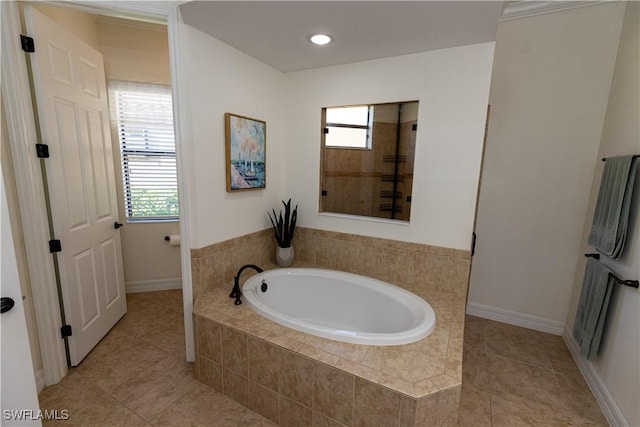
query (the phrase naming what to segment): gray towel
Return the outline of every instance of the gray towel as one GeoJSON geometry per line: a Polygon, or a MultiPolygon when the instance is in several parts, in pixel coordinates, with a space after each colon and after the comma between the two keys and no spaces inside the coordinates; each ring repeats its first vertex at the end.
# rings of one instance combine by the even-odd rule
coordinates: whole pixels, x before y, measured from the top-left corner
{"type": "Polygon", "coordinates": [[[614,259],[618,259],[621,255],[625,245],[631,201],[637,168],[637,160],[630,156],[620,156],[606,159],[598,197],[594,213],[592,228],[588,240],[588,244],[595,247],[598,251],[614,259]]]}
{"type": "Polygon", "coordinates": [[[593,258],[588,258],[583,280],[583,284],[573,329],[573,336],[580,347],[580,352],[583,357],[590,359],[594,359],[598,352],[612,290],[616,282],[614,277],[609,269],[593,258]]]}

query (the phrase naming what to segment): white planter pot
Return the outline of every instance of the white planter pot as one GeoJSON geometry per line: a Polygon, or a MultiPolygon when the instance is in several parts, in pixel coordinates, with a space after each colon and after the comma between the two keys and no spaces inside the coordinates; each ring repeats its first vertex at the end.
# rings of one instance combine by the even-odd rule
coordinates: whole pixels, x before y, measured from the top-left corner
{"type": "Polygon", "coordinates": [[[277,264],[281,267],[287,267],[291,265],[294,259],[294,249],[292,245],[291,247],[285,248],[277,247],[276,254],[276,258],[277,264]]]}

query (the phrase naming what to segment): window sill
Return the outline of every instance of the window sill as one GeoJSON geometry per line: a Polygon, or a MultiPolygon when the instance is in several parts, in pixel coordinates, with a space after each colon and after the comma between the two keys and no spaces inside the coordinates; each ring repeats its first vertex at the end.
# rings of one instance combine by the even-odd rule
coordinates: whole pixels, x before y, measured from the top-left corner
{"type": "Polygon", "coordinates": [[[165,219],[127,219],[126,223],[129,224],[140,224],[161,223],[176,223],[180,221],[180,219],[178,218],[169,218],[165,219]]]}

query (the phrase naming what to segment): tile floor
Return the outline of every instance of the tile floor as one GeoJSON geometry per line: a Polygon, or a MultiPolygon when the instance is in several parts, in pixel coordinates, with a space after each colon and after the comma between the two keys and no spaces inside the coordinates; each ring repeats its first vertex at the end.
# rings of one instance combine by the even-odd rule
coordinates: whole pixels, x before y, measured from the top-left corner
{"type": "Polygon", "coordinates": [[[608,426],[607,422],[561,337],[467,315],[465,325],[463,364],[463,382],[460,405],[459,426],[550,426],[608,426]]]}
{"type": "MultiPolygon", "coordinates": [[[[195,380],[193,376],[193,365],[185,362],[181,291],[161,291],[127,295],[128,312],[123,318],[78,367],[72,369],[61,383],[45,388],[39,395],[42,410],[68,409],[70,416],[69,420],[45,421],[44,425],[127,426],[270,426],[274,424],[195,380]]],[[[550,335],[474,317],[467,316],[465,335],[462,389],[459,426],[549,426],[608,425],[560,337],[550,335]]]]}

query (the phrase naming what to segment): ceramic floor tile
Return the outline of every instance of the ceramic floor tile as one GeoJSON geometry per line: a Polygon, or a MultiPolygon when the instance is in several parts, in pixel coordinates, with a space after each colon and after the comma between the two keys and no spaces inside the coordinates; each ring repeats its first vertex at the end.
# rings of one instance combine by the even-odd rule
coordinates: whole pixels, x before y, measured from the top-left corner
{"type": "Polygon", "coordinates": [[[150,421],[184,394],[192,384],[196,383],[193,372],[193,366],[174,358],[165,358],[140,374],[132,376],[112,391],[113,397],[124,404],[146,420],[150,421]]]}
{"type": "Polygon", "coordinates": [[[491,414],[491,406],[490,393],[485,389],[476,387],[472,385],[463,383],[460,399],[459,413],[458,420],[460,426],[485,426],[492,427],[491,414]]]}
{"type": "Polygon", "coordinates": [[[104,400],[73,413],[68,420],[60,420],[53,422],[46,422],[42,425],[49,426],[84,426],[101,427],[124,426],[132,427],[137,426],[147,426],[151,424],[118,402],[113,400],[104,400]]]}
{"type": "Polygon", "coordinates": [[[537,366],[495,355],[489,355],[488,359],[490,391],[508,393],[536,402],[552,405],[559,403],[559,396],[555,395],[554,391],[558,389],[558,382],[554,372],[537,366]]]}
{"type": "Polygon", "coordinates": [[[143,342],[132,347],[122,351],[115,351],[111,354],[103,356],[99,358],[89,360],[85,360],[77,367],[73,369],[86,376],[93,379],[98,386],[107,391],[111,391],[131,377],[140,373],[148,369],[156,363],[167,357],[167,354],[153,346],[143,342]]]}
{"type": "Polygon", "coordinates": [[[44,389],[39,396],[41,409],[48,410],[68,411],[69,418],[65,420],[49,421],[44,422],[44,426],[55,426],[59,425],[68,426],[84,425],[89,426],[114,426],[118,425],[127,426],[139,426],[148,425],[147,421],[142,418],[113,398],[107,393],[95,386],[91,380],[81,375],[72,373],[63,379],[61,383],[44,389]]]}
{"type": "Polygon", "coordinates": [[[114,327],[91,351],[81,363],[83,363],[104,357],[112,355],[117,352],[123,351],[133,347],[140,343],[140,339],[121,330],[114,327]]]}
{"type": "MultiPolygon", "coordinates": [[[[71,419],[64,421],[46,421],[44,425],[127,426],[148,425],[171,426],[270,427],[276,425],[193,378],[193,366],[184,362],[184,333],[181,312],[181,291],[161,291],[152,293],[127,295],[128,313],[77,368],[72,368],[61,383],[45,388],[39,395],[41,409],[68,409],[71,419]]],[[[603,426],[608,425],[592,394],[560,337],[546,334],[467,315],[464,332],[463,367],[458,426],[505,426],[603,426]]],[[[391,349],[376,349],[366,354],[362,363],[388,369],[397,375],[406,374],[411,359],[401,352],[397,354],[391,349]],[[393,363],[381,367],[380,353],[393,352],[393,363]]]]}
{"type": "Polygon", "coordinates": [[[92,403],[109,397],[106,393],[95,386],[94,381],[86,376],[71,372],[58,384],[44,388],[38,396],[41,409],[56,410],[60,411],[64,410],[68,410],[70,414],[74,414],[85,407],[91,405],[92,403]]]}
{"type": "Polygon", "coordinates": [[[485,324],[488,322],[484,319],[472,316],[466,316],[464,331],[464,343],[465,349],[469,347],[477,348],[485,350],[485,324]]]}
{"type": "Polygon", "coordinates": [[[465,347],[463,357],[462,380],[463,384],[470,384],[479,387],[489,388],[489,379],[488,360],[485,352],[471,348],[465,347]]]}
{"type": "Polygon", "coordinates": [[[259,415],[253,412],[205,385],[197,383],[191,386],[190,390],[153,420],[152,424],[158,426],[200,426],[233,427],[256,426],[276,426],[259,415]]]}
{"type": "Polygon", "coordinates": [[[565,344],[562,341],[561,345],[550,346],[546,351],[552,365],[554,372],[571,377],[583,378],[571,354],[565,344]]]}
{"type": "Polygon", "coordinates": [[[148,335],[141,337],[142,340],[171,355],[180,360],[186,360],[185,334],[184,323],[181,321],[171,321],[163,323],[162,328],[158,329],[155,329],[148,335]]]}
{"type": "MultiPolygon", "coordinates": [[[[585,381],[580,377],[573,377],[561,375],[549,370],[498,356],[490,356],[489,363],[490,386],[492,395],[507,396],[512,397],[511,402],[516,401],[521,405],[525,403],[532,407],[531,416],[541,418],[546,417],[546,411],[550,412],[549,418],[566,420],[572,424],[590,424],[601,425],[607,423],[585,381]],[[544,406],[544,411],[539,408],[544,406]]],[[[509,413],[503,406],[500,413],[502,417],[509,413]]],[[[506,416],[507,422],[515,422],[510,418],[506,416]]]]}
{"type": "Polygon", "coordinates": [[[496,322],[490,322],[485,325],[485,339],[487,351],[494,354],[546,368],[551,369],[552,365],[547,353],[542,333],[536,331],[496,322]]]}
{"type": "Polygon", "coordinates": [[[161,291],[149,292],[138,294],[143,296],[146,300],[160,306],[178,313],[183,313],[183,299],[182,292],[179,288],[175,290],[169,290],[161,291]]]}
{"type": "MultiPolygon", "coordinates": [[[[592,394],[560,337],[490,321],[484,321],[487,340],[486,357],[479,346],[465,342],[463,366],[463,391],[466,383],[471,388],[484,389],[490,396],[491,422],[493,426],[591,426],[608,425],[592,394]],[[526,349],[532,352],[525,357],[526,349]],[[500,341],[498,333],[503,333],[500,341]],[[535,360],[543,355],[542,359],[535,360]]],[[[462,397],[461,404],[461,426],[473,424],[479,417],[471,417],[462,397]]],[[[475,325],[466,328],[479,330],[480,321],[474,321],[475,325]]]]}
{"type": "Polygon", "coordinates": [[[276,425],[194,379],[193,365],[185,363],[181,290],[133,294],[127,295],[128,313],[92,351],[78,367],[70,369],[68,375],[58,384],[44,389],[39,395],[41,409],[69,410],[70,420],[48,421],[44,425],[83,426],[133,426],[154,424],[172,426],[193,425],[231,427],[268,427],[276,425]]]}
{"type": "Polygon", "coordinates": [[[542,404],[508,393],[491,393],[491,401],[492,421],[494,427],[505,427],[528,426],[536,427],[545,426],[588,426],[608,425],[593,423],[573,416],[562,409],[550,405],[542,404]]]}
{"type": "Polygon", "coordinates": [[[154,304],[149,304],[135,310],[129,310],[113,329],[122,332],[139,337],[145,336],[161,327],[163,323],[172,321],[179,322],[182,320],[182,316],[174,311],[162,307],[154,304]]]}
{"type": "Polygon", "coordinates": [[[559,396],[560,408],[567,413],[574,423],[580,424],[607,425],[607,422],[598,405],[586,382],[582,377],[572,376],[567,376],[560,374],[556,374],[558,381],[558,387],[554,392],[559,396]]]}

